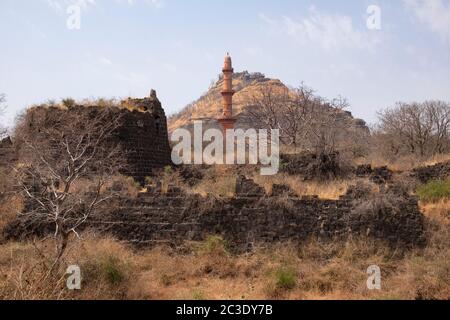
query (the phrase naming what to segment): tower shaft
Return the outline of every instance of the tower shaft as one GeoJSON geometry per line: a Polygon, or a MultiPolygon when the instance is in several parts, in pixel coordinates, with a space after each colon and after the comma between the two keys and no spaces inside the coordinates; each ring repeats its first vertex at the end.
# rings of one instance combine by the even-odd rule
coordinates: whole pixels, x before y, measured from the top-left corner
{"type": "Polygon", "coordinates": [[[226,133],[226,130],[233,129],[235,124],[236,120],[233,116],[233,105],[232,100],[235,93],[232,87],[233,70],[231,57],[227,54],[225,58],[224,65],[222,70],[223,74],[223,88],[221,93],[222,95],[222,116],[218,120],[221,125],[223,132],[226,133]]]}

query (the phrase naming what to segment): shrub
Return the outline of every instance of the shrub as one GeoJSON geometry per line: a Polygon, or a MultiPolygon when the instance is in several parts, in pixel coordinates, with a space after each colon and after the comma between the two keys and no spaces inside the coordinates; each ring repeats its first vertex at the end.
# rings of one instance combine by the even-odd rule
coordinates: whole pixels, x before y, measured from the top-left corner
{"type": "Polygon", "coordinates": [[[112,286],[117,286],[123,283],[126,279],[126,272],[127,266],[117,257],[113,255],[106,255],[95,258],[95,260],[88,260],[82,268],[85,272],[85,277],[86,281],[97,280],[102,280],[108,284],[112,286]]]}
{"type": "Polygon", "coordinates": [[[296,273],[294,269],[292,268],[282,267],[284,268],[279,268],[275,273],[276,280],[276,284],[278,288],[288,290],[292,289],[296,286],[297,282],[296,278],[296,273]]]}
{"type": "Polygon", "coordinates": [[[173,172],[173,170],[171,166],[165,166],[164,169],[164,173],[168,175],[171,175],[173,172]]]}
{"type": "Polygon", "coordinates": [[[199,184],[195,186],[194,191],[205,196],[208,194],[214,195],[214,196],[219,198],[226,197],[231,197],[235,195],[236,191],[236,177],[230,175],[218,173],[219,172],[215,171],[210,175],[206,176],[199,184]],[[215,172],[216,176],[213,175],[215,172]]]}
{"type": "Polygon", "coordinates": [[[128,183],[132,186],[137,189],[140,189],[141,187],[140,183],[134,180],[135,179],[131,177],[127,177],[126,179],[128,183]]]}
{"type": "Polygon", "coordinates": [[[450,199],[450,179],[443,181],[433,181],[423,185],[417,189],[417,193],[419,196],[421,201],[428,202],[436,202],[442,199],[450,199]]]}
{"type": "Polygon", "coordinates": [[[140,184],[131,177],[120,175],[115,175],[117,176],[112,176],[106,185],[106,188],[110,191],[116,194],[120,194],[122,196],[126,196],[134,198],[137,197],[138,193],[142,188],[140,184]]]}
{"type": "Polygon", "coordinates": [[[228,252],[228,248],[229,246],[226,240],[221,236],[217,235],[212,235],[214,236],[208,236],[205,240],[201,247],[201,251],[209,254],[216,253],[226,253],[228,252]]]}
{"type": "Polygon", "coordinates": [[[199,289],[194,289],[192,293],[193,300],[205,300],[205,297],[203,291],[199,289]]]}
{"type": "Polygon", "coordinates": [[[70,98],[65,98],[67,99],[63,99],[61,102],[63,106],[69,109],[75,107],[76,105],[76,101],[74,99],[70,98]]]}
{"type": "Polygon", "coordinates": [[[102,272],[104,277],[107,281],[109,284],[114,285],[120,284],[124,279],[125,277],[123,272],[122,272],[120,264],[117,258],[111,257],[104,262],[106,263],[102,266],[102,272]]]}

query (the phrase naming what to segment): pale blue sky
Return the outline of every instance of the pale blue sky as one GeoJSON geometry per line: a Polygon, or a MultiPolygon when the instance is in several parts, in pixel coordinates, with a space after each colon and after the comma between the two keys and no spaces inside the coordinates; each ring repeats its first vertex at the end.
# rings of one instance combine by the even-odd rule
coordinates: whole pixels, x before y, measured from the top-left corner
{"type": "Polygon", "coordinates": [[[232,55],[236,71],[260,72],[294,86],[303,82],[328,99],[340,94],[349,99],[354,115],[370,121],[374,121],[376,111],[400,101],[432,99],[450,100],[450,0],[354,0],[348,1],[238,0],[9,0],[0,0],[0,92],[6,93],[8,101],[7,122],[11,122],[17,112],[32,104],[67,97],[79,99],[93,97],[142,97],[148,95],[151,88],[155,88],[168,114],[175,112],[201,95],[220,71],[224,55],[228,50],[232,55]],[[69,30],[66,26],[67,6],[78,3],[81,7],[81,30],[69,30]],[[378,5],[381,10],[381,30],[369,30],[366,26],[368,5],[378,5]]]}

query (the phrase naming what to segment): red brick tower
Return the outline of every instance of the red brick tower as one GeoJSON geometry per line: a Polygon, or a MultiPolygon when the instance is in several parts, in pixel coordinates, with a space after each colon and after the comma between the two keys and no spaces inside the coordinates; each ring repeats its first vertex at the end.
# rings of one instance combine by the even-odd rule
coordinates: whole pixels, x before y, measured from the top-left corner
{"type": "Polygon", "coordinates": [[[226,134],[226,130],[230,129],[234,129],[234,125],[237,119],[233,118],[232,105],[232,99],[235,92],[232,88],[232,79],[234,71],[232,67],[232,62],[231,58],[227,52],[224,63],[223,72],[223,89],[221,93],[223,98],[222,97],[223,114],[218,120],[221,125],[224,135],[226,134]]]}

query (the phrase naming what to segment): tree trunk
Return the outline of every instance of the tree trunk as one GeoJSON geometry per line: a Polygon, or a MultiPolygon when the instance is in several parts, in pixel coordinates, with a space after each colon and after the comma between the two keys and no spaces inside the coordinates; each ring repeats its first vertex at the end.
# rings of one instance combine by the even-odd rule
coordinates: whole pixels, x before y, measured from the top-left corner
{"type": "Polygon", "coordinates": [[[68,238],[69,238],[68,234],[64,232],[60,232],[57,236],[57,239],[55,259],[50,270],[50,274],[51,273],[58,269],[61,259],[63,256],[67,247],[68,243],[68,238]]]}

